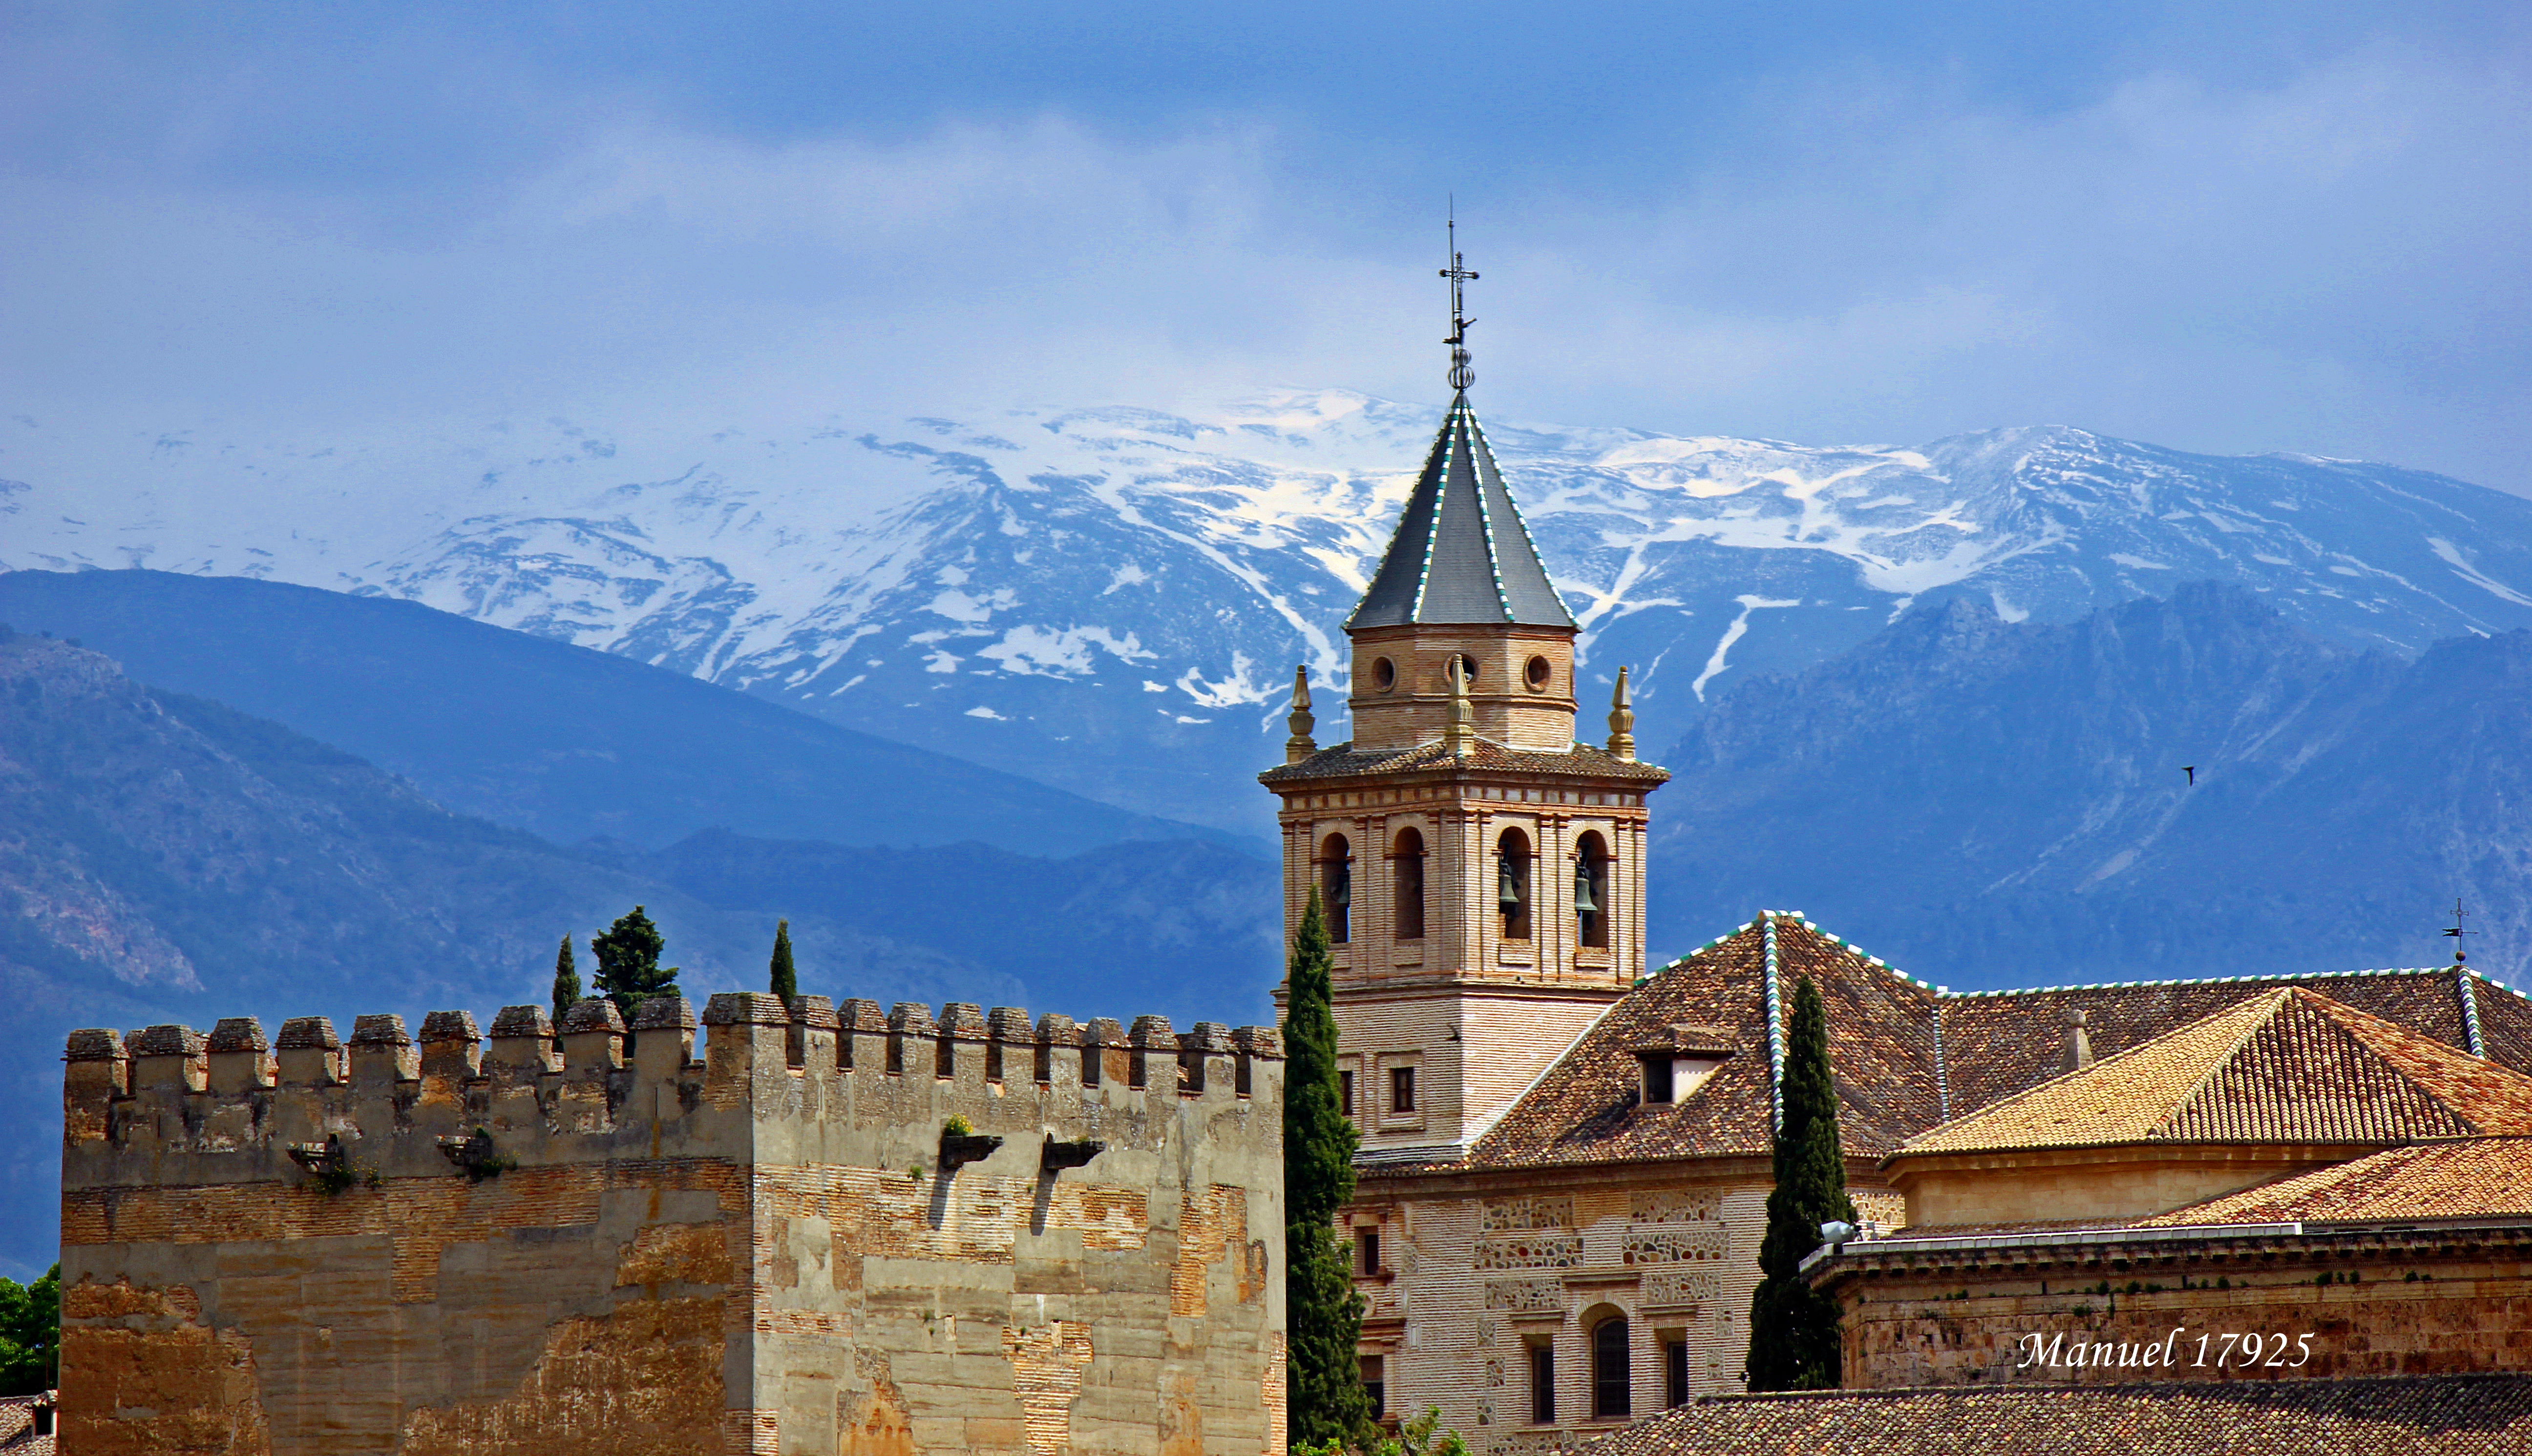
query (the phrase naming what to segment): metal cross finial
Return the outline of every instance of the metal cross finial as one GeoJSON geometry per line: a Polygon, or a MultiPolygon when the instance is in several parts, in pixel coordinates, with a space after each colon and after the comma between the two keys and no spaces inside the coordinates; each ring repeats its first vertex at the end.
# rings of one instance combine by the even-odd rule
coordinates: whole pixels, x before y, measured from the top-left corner
{"type": "Polygon", "coordinates": [[[1451,282],[1452,333],[1444,342],[1451,346],[1452,364],[1446,379],[1456,392],[1464,392],[1473,383],[1473,373],[1465,340],[1467,329],[1475,320],[1465,316],[1464,282],[1478,279],[1478,273],[1465,267],[1463,256],[1456,247],[1456,219],[1454,205],[1448,220],[1450,247],[1450,264],[1438,274],[1451,282]]]}
{"type": "Polygon", "coordinates": [[[2466,960],[2461,938],[2472,932],[2464,928],[2461,923],[2466,914],[2462,901],[2457,898],[2455,904],[2454,924],[2441,933],[2455,939],[2454,961],[2456,965],[2464,964],[2466,960]]]}

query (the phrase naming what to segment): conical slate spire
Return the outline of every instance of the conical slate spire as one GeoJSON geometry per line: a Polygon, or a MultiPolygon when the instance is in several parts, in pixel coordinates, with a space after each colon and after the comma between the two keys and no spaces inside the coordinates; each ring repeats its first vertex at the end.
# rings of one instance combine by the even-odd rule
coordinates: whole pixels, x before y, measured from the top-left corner
{"type": "Polygon", "coordinates": [[[1348,630],[1415,624],[1512,624],[1573,628],[1576,624],[1551,583],[1483,436],[1465,391],[1455,397],[1377,573],[1347,626],[1348,630]]]}

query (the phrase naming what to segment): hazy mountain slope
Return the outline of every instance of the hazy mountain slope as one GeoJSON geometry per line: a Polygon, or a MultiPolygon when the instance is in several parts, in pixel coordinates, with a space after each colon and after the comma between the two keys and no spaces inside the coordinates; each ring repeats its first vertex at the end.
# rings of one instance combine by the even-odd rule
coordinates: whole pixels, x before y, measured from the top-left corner
{"type": "Polygon", "coordinates": [[[807,717],[786,707],[617,657],[474,622],[413,603],[258,581],[128,572],[0,574],[0,623],[73,637],[121,660],[140,681],[214,699],[280,721],[411,779],[436,802],[568,844],[597,834],[659,847],[705,828],[863,844],[945,844],[975,840],[1041,855],[1065,855],[1124,838],[1217,834],[1118,810],[1046,785],[807,717]]]}
{"type": "Polygon", "coordinates": [[[1061,994],[1041,1010],[1102,1005],[1175,1014],[1182,1030],[1192,1015],[1263,1023],[1272,1020],[1271,990],[1281,975],[1279,884],[1272,865],[1220,846],[1194,841],[1129,841],[1062,860],[1035,859],[977,844],[908,851],[752,839],[709,830],[638,863],[669,884],[718,907],[779,913],[798,906],[892,943],[915,945],[1015,979],[1035,995],[1061,994]]]}
{"type": "Polygon", "coordinates": [[[1957,601],[1918,608],[1855,652],[1797,676],[1748,682],[1697,724],[1670,754],[1678,778],[1656,799],[1656,929],[1682,940],[1767,904],[1801,909],[1904,967],[1958,987],[2427,963],[2449,951],[2438,934],[2457,895],[2472,902],[2479,964],[2511,980],[2532,945],[2532,633],[2448,641],[2413,661],[2323,643],[2243,589],[2200,585],[2062,624],[2003,623],[1982,605],[1957,601]]]}
{"type": "MultiPolygon", "coordinates": [[[[58,439],[38,425],[0,424],[5,566],[128,566],[272,578],[397,596],[782,698],[830,720],[937,749],[1150,812],[1262,831],[1269,804],[1245,779],[1276,758],[1291,663],[1342,680],[1338,633],[1439,418],[1439,410],[1327,391],[1295,393],[1191,418],[1145,411],[994,412],[960,420],[848,419],[674,440],[619,424],[507,421],[444,438],[276,443],[173,431],[131,441],[129,458],[97,467],[98,441],[58,439]]],[[[1908,448],[1831,448],[1491,420],[1490,435],[1551,568],[1585,627],[1583,683],[1603,685],[1619,661],[1637,665],[1643,740],[1668,743],[1742,675],[1804,670],[1865,640],[1921,596],[1974,597],[2008,619],[2063,621],[2195,578],[2228,580],[2260,592],[2294,624],[2345,644],[2418,650],[2436,639],[2532,625],[2532,502],[2419,472],[2304,457],[2201,457],[2054,427],[1989,430],[1908,448]]],[[[1343,734],[1323,694],[1323,740],[1343,734]]]]}
{"type": "Polygon", "coordinates": [[[69,1028],[259,1015],[274,1030],[282,1017],[463,1009],[546,999],[556,937],[586,938],[635,902],[649,905],[695,992],[759,984],[776,916],[791,917],[804,989],[840,996],[1014,1004],[1086,1016],[1162,1012],[1181,1021],[1261,1017],[1278,965],[1271,868],[1219,848],[1186,841],[1125,846],[1065,862],[1035,861],[973,845],[879,850],[704,835],[658,857],[628,848],[568,850],[445,809],[361,759],[214,702],[140,687],[95,652],[24,636],[0,644],[0,987],[22,1054],[0,1078],[0,1270],[49,1263],[59,1163],[59,1061],[47,1052],[69,1028]]]}

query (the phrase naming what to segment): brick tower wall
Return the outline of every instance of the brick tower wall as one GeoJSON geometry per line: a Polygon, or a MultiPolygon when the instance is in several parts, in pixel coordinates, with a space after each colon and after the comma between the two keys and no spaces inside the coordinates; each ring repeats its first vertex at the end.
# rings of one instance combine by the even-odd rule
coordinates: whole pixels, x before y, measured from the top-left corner
{"type": "Polygon", "coordinates": [[[1181,1037],[1158,1017],[1122,1027],[954,1004],[944,1009],[717,995],[696,1056],[696,1019],[682,1000],[651,1001],[629,1032],[604,1002],[581,1002],[557,1035],[537,1007],[509,1007],[485,1040],[466,1013],[432,1013],[417,1043],[396,1017],[361,1017],[347,1047],[320,1019],[288,1022],[274,1047],[253,1021],[72,1036],[65,1088],[63,1441],[76,1451],[399,1452],[1281,1451],[1282,1414],[1280,1057],[1271,1033],[1204,1024],[1181,1037]],[[943,1134],[954,1115],[1000,1145],[960,1167],[943,1134]]]}

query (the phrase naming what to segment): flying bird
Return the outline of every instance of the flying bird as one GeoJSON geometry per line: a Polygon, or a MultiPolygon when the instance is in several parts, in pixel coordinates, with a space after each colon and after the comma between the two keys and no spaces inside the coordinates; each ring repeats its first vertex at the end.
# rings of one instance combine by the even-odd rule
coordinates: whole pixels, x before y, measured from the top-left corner
{"type": "Polygon", "coordinates": [[[2188,777],[2187,781],[2190,786],[2194,786],[2195,776],[2195,765],[2184,765],[2184,772],[2188,777]]]}

